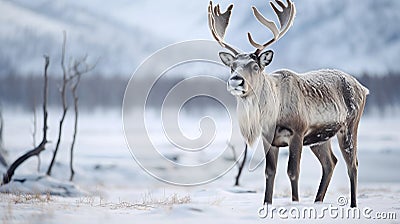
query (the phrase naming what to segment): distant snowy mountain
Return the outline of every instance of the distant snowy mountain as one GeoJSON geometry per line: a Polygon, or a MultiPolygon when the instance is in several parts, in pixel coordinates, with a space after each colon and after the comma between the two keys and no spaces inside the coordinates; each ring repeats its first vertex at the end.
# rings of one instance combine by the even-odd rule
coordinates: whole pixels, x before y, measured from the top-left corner
{"type": "MultiPolygon", "coordinates": [[[[24,74],[37,73],[42,70],[42,54],[47,53],[58,63],[61,50],[62,30],[66,30],[68,34],[68,55],[76,57],[88,54],[93,61],[99,58],[97,72],[105,74],[120,74],[129,76],[144,59],[157,49],[179,41],[195,39],[212,39],[207,26],[206,12],[208,0],[190,1],[175,0],[163,1],[150,0],[144,1],[134,1],[126,0],[104,1],[88,0],[84,1],[52,0],[0,0],[0,74],[6,74],[11,72],[24,74]]],[[[336,68],[357,74],[365,71],[380,74],[390,71],[400,71],[400,0],[366,0],[362,1],[350,0],[296,0],[297,14],[294,25],[284,38],[271,47],[275,52],[274,60],[269,70],[285,67],[298,71],[322,68],[336,68]]],[[[269,32],[254,19],[250,6],[254,3],[266,17],[276,19],[266,0],[240,1],[214,0],[225,8],[231,2],[236,3],[226,37],[227,41],[246,51],[253,50],[247,41],[246,32],[250,31],[260,43],[271,37],[269,32]]],[[[59,69],[56,65],[52,69],[59,69]]]]}
{"type": "MultiPolygon", "coordinates": [[[[33,1],[23,0],[19,1],[0,1],[0,72],[6,74],[12,72],[21,74],[37,73],[43,71],[43,54],[49,54],[55,66],[51,66],[54,71],[60,71],[59,67],[62,39],[62,31],[67,30],[67,56],[78,58],[88,54],[93,63],[98,60],[96,71],[103,74],[117,74],[130,75],[141,60],[153,51],[167,43],[165,39],[137,26],[125,23],[115,18],[111,13],[103,14],[96,11],[97,3],[93,2],[92,6],[87,8],[70,1],[37,0],[33,1]]],[[[111,12],[117,15],[118,11],[111,12]]]]}

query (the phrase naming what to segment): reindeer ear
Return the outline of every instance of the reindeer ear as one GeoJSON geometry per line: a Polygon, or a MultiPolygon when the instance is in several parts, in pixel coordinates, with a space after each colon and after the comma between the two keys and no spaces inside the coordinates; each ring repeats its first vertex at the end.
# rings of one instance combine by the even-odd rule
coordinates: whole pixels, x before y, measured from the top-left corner
{"type": "Polygon", "coordinates": [[[232,64],[235,58],[235,56],[229,53],[225,52],[220,52],[219,55],[220,58],[223,63],[227,66],[231,67],[232,64]]]}
{"type": "Polygon", "coordinates": [[[260,66],[263,67],[264,67],[270,64],[272,60],[273,56],[273,51],[271,50],[269,50],[265,52],[260,55],[259,58],[260,66]]]}

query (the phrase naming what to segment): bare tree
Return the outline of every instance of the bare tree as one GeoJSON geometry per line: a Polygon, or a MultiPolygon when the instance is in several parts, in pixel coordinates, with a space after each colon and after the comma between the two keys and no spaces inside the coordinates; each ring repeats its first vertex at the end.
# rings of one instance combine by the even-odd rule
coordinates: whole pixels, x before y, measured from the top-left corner
{"type": "Polygon", "coordinates": [[[62,49],[61,62],[61,66],[63,74],[63,78],[61,87],[60,91],[63,111],[59,123],[58,137],[56,145],[51,162],[49,166],[47,171],[47,175],[51,175],[52,170],[55,160],[57,154],[60,146],[64,121],[67,113],[68,108],[67,106],[66,89],[68,81],[67,76],[67,70],[65,66],[65,58],[66,38],[66,33],[67,32],[63,31],[63,40],[62,49]]]}
{"type": "MultiPolygon", "coordinates": [[[[71,174],[70,178],[71,182],[75,173],[73,167],[73,152],[76,142],[78,127],[78,117],[79,113],[78,108],[78,102],[79,98],[78,93],[78,89],[81,78],[81,76],[93,70],[97,63],[97,62],[93,65],[89,65],[87,62],[87,56],[75,61],[68,67],[68,72],[65,63],[66,37],[66,33],[64,30],[63,35],[62,53],[61,62],[61,66],[63,74],[62,82],[60,90],[63,111],[59,122],[58,137],[54,153],[50,164],[47,171],[47,175],[51,175],[52,168],[54,164],[56,156],[60,146],[64,121],[65,120],[68,108],[67,95],[67,88],[70,87],[74,103],[74,112],[75,117],[74,126],[73,138],[70,149],[71,160],[70,163],[71,174]]],[[[49,57],[45,55],[44,85],[43,104],[43,138],[39,145],[36,147],[37,124],[37,115],[36,111],[35,98],[33,98],[33,126],[32,135],[34,148],[20,157],[12,164],[4,175],[2,184],[6,184],[10,182],[15,170],[26,160],[33,156],[37,156],[39,161],[39,168],[40,166],[40,153],[44,150],[47,143],[47,119],[48,111],[47,113],[48,90],[48,79],[47,72],[49,64],[49,57]]],[[[0,149],[2,149],[2,140],[3,122],[0,109],[0,149]]],[[[3,159],[2,155],[0,150],[0,162],[3,163],[1,159],[3,159]]]]}
{"type": "Polygon", "coordinates": [[[228,143],[228,147],[232,149],[234,160],[238,162],[236,164],[238,168],[238,172],[235,178],[235,182],[234,186],[238,186],[240,185],[239,183],[240,177],[242,173],[243,168],[247,158],[247,154],[248,148],[246,143],[245,146],[244,155],[242,161],[239,160],[239,158],[237,158],[236,152],[234,146],[232,144],[228,143]]]}
{"type": "Polygon", "coordinates": [[[73,152],[75,145],[77,133],[78,125],[78,114],[79,116],[78,107],[78,99],[79,101],[78,92],[78,88],[80,81],[82,75],[94,69],[94,68],[97,63],[91,66],[87,62],[87,56],[86,56],[79,60],[73,62],[69,67],[68,72],[65,65],[65,61],[66,37],[66,33],[64,30],[63,35],[62,53],[61,62],[61,67],[63,72],[63,76],[62,83],[60,91],[62,102],[62,106],[63,110],[61,118],[59,124],[58,137],[55,150],[54,151],[52,159],[47,171],[47,175],[51,175],[52,169],[54,165],[57,153],[60,147],[61,140],[64,121],[68,110],[67,93],[67,88],[69,84],[73,99],[74,103],[74,119],[75,117],[74,126],[73,139],[70,148],[70,167],[71,173],[70,180],[72,180],[74,176],[73,161],[73,152]]]}
{"type": "Polygon", "coordinates": [[[74,104],[74,126],[73,139],[70,148],[70,169],[71,173],[70,177],[70,181],[72,181],[75,173],[73,166],[73,162],[74,148],[76,140],[78,128],[78,114],[79,116],[78,105],[79,98],[78,93],[78,89],[81,78],[82,75],[89,72],[89,71],[93,70],[96,64],[92,65],[94,66],[89,66],[86,61],[87,60],[87,56],[86,56],[81,60],[76,61],[73,63],[72,70],[72,75],[69,76],[68,81],[71,81],[71,86],[70,86],[73,98],[74,104]]]}
{"type": "Polygon", "coordinates": [[[16,169],[24,162],[31,157],[39,155],[41,152],[45,150],[45,147],[48,142],[47,137],[47,119],[48,115],[47,108],[48,86],[48,79],[47,72],[49,64],[49,58],[48,56],[44,56],[45,60],[44,76],[43,101],[43,134],[41,143],[33,149],[24,154],[11,164],[6,173],[4,174],[3,179],[2,185],[10,182],[12,177],[13,176],[16,169]]]}

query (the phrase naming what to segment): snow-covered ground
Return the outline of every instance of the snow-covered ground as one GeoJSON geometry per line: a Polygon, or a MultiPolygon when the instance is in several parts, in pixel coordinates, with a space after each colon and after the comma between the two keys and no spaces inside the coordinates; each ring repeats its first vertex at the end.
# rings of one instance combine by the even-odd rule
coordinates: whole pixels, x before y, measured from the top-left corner
{"type": "MultiPolygon", "coordinates": [[[[313,207],[320,218],[323,214],[326,222],[359,221],[342,214],[347,211],[348,205],[342,206],[338,204],[338,200],[344,201],[349,200],[349,186],[345,164],[336,144],[333,140],[334,152],[339,160],[324,202],[320,204],[313,203],[321,174],[320,164],[308,148],[304,148],[301,164],[300,189],[300,203],[291,203],[289,179],[286,174],[287,156],[287,149],[283,148],[280,153],[278,172],[276,178],[273,206],[273,218],[269,212],[267,220],[258,218],[258,210],[262,204],[264,183],[262,166],[252,172],[245,168],[241,181],[242,187],[232,187],[237,168],[234,167],[223,176],[207,184],[186,187],[168,184],[152,177],[137,164],[125,142],[122,121],[120,112],[94,112],[82,114],[75,156],[76,175],[73,184],[69,182],[69,146],[72,134],[69,116],[66,122],[65,137],[59,153],[52,178],[41,176],[46,171],[56,140],[57,120],[60,112],[50,111],[50,138],[51,142],[41,156],[40,172],[37,172],[37,158],[32,158],[17,170],[15,177],[19,181],[0,187],[1,192],[14,192],[0,194],[0,220],[4,223],[108,223],[113,222],[136,223],[264,223],[270,220],[279,221],[299,222],[291,216],[313,207]],[[27,186],[35,190],[30,194],[24,194],[28,191],[27,186]],[[62,189],[72,192],[68,195],[62,189]]],[[[380,215],[395,215],[396,219],[382,221],[398,222],[400,207],[400,174],[398,176],[400,152],[400,118],[364,117],[360,125],[359,136],[359,180],[358,203],[360,210],[360,217],[363,221],[376,222],[380,215]]],[[[4,116],[5,123],[4,144],[9,153],[8,158],[11,162],[28,149],[32,148],[32,115],[23,112],[5,111],[4,116]]],[[[150,163],[165,178],[185,179],[208,174],[216,171],[205,168],[196,173],[187,171],[179,166],[162,166],[161,161],[156,160],[150,163]]],[[[197,130],[198,120],[182,117],[182,130],[187,131],[191,125],[197,130]]],[[[233,131],[233,143],[239,156],[242,146],[238,133],[233,131]]],[[[167,140],[163,145],[154,128],[152,135],[158,139],[157,145],[165,152],[171,147],[167,140]]],[[[222,163],[231,163],[231,152],[229,148],[222,155],[222,163]]],[[[224,147],[226,140],[219,138],[217,129],[216,144],[209,147],[224,147]]],[[[202,161],[219,153],[204,153],[196,162],[202,161]]],[[[187,158],[195,162],[195,158],[181,157],[178,151],[178,161],[184,163],[187,158]]],[[[314,219],[300,218],[301,221],[313,222],[314,219]]],[[[136,133],[139,139],[147,133],[136,133]]],[[[40,127],[36,142],[40,139],[40,127]]],[[[38,127],[41,123],[39,118],[38,127]]]]}

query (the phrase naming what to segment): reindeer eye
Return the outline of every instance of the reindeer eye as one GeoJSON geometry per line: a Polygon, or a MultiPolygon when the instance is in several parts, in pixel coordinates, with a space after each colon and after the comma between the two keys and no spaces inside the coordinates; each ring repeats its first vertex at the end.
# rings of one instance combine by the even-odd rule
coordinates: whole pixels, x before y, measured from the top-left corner
{"type": "Polygon", "coordinates": [[[253,68],[254,71],[259,71],[259,67],[258,64],[254,64],[252,68],[253,68]]]}

